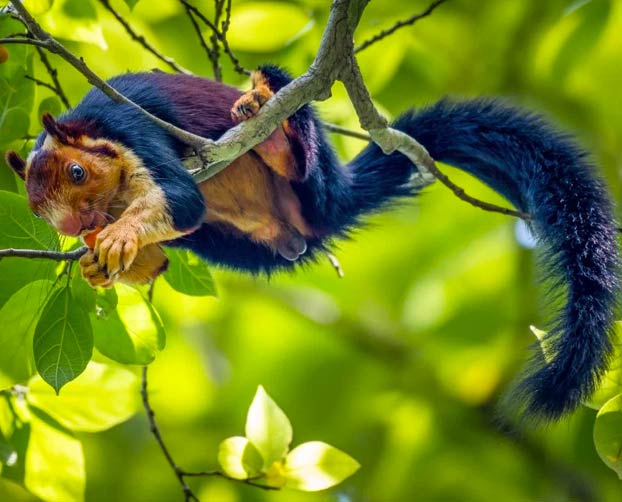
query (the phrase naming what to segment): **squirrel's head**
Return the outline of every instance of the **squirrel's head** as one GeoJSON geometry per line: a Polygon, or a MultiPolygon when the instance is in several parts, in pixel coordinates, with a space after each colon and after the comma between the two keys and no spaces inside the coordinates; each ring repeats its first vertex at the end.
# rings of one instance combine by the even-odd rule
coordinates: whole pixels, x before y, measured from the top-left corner
{"type": "Polygon", "coordinates": [[[42,117],[46,135],[41,147],[32,151],[26,160],[22,159],[17,152],[7,152],[6,161],[21,178],[25,180],[29,204],[35,214],[42,217],[62,233],[75,236],[99,226],[105,226],[111,218],[110,205],[124,179],[124,164],[127,160],[125,149],[120,145],[109,140],[87,136],[83,125],[57,122],[51,115],[47,114],[42,117]]]}

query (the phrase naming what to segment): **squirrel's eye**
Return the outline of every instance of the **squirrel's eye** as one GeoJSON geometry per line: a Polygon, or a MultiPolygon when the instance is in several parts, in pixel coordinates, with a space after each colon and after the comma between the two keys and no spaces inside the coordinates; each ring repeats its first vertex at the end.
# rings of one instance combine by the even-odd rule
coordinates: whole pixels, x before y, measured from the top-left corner
{"type": "Polygon", "coordinates": [[[69,173],[74,183],[80,183],[84,180],[86,176],[86,172],[83,167],[78,164],[74,163],[69,166],[69,173]]]}
{"type": "Polygon", "coordinates": [[[37,218],[42,218],[40,214],[36,212],[33,211],[33,215],[37,218]]]}

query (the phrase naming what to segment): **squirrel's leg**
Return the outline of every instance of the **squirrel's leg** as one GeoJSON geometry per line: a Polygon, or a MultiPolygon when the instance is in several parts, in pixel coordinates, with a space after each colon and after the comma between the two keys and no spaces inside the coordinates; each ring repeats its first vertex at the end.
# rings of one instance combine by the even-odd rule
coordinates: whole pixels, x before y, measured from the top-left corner
{"type": "MultiPolygon", "coordinates": [[[[317,161],[318,143],[317,135],[316,118],[311,108],[305,105],[290,117],[265,140],[253,149],[272,170],[289,180],[296,181],[304,181],[317,161]]],[[[273,65],[265,65],[252,72],[251,77],[253,88],[238,99],[232,107],[231,114],[234,121],[239,122],[246,120],[256,115],[260,108],[277,92],[292,80],[291,76],[283,70],[273,65]]]]}

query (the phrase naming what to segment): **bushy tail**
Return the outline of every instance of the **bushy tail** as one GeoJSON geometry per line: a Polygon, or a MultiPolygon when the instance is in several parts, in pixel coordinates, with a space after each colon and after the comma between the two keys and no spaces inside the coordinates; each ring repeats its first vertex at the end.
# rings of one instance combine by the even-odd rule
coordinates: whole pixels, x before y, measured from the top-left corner
{"type": "MultiPolygon", "coordinates": [[[[585,153],[568,137],[556,131],[542,119],[494,101],[482,100],[455,102],[443,100],[425,109],[405,114],[396,121],[394,127],[408,133],[424,145],[436,160],[453,165],[473,175],[507,198],[517,208],[532,215],[532,229],[544,251],[542,264],[554,279],[554,293],[564,293],[566,301],[549,330],[544,344],[547,348],[547,362],[537,353],[517,389],[517,397],[524,412],[533,418],[555,419],[572,410],[591,394],[606,366],[612,349],[610,334],[617,298],[620,294],[618,247],[610,200],[600,179],[594,174],[585,153]]],[[[383,155],[376,146],[371,145],[350,163],[358,207],[367,212],[379,208],[393,198],[408,192],[407,182],[413,167],[402,154],[383,155]]]]}

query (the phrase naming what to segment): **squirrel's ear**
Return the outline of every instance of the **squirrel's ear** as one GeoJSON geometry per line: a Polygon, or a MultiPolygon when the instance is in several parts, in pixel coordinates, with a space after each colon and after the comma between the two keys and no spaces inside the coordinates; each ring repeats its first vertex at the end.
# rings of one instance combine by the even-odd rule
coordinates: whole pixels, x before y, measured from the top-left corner
{"type": "Polygon", "coordinates": [[[69,142],[70,131],[62,124],[56,121],[53,116],[49,113],[45,113],[42,117],[42,121],[45,131],[59,142],[63,144],[68,144],[69,142]]]}
{"type": "Polygon", "coordinates": [[[15,172],[19,176],[23,179],[25,179],[25,172],[26,162],[17,152],[13,151],[8,151],[5,158],[7,163],[15,172]]]}

